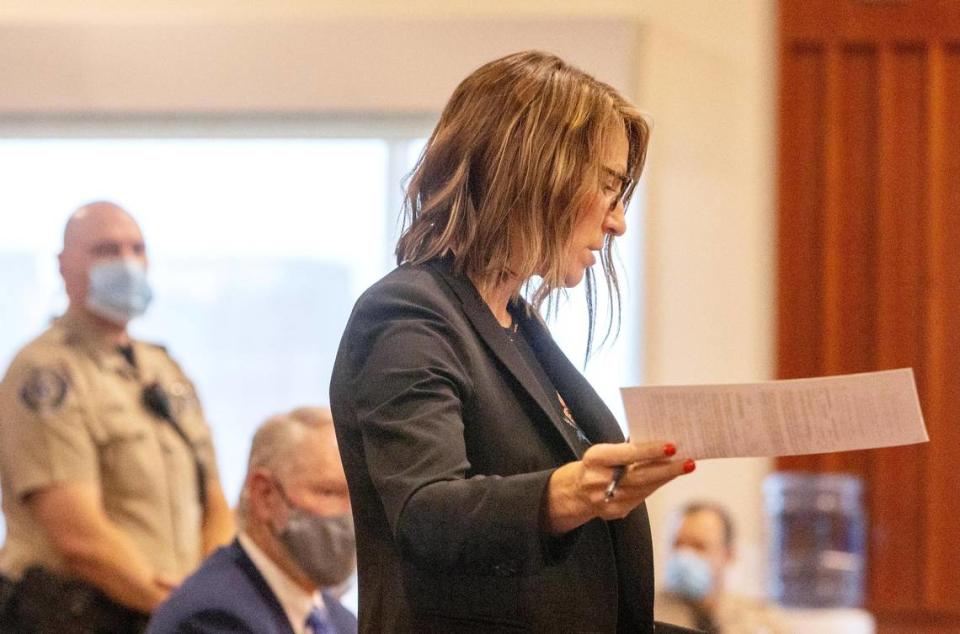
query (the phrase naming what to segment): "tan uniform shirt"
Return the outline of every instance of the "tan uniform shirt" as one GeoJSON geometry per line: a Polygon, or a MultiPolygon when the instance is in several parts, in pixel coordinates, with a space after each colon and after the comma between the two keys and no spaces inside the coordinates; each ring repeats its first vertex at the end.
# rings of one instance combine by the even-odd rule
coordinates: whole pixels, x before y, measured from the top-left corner
{"type": "Polygon", "coordinates": [[[133,341],[134,366],[119,350],[100,339],[81,313],[68,313],[17,354],[0,386],[0,483],[8,536],[0,554],[0,572],[17,579],[28,566],[39,564],[61,573],[65,567],[24,503],[26,495],[57,483],[86,482],[98,486],[106,515],[132,540],[158,573],[179,576],[191,573],[202,559],[202,517],[194,450],[204,465],[208,480],[218,477],[209,429],[191,383],[162,347],[133,341]],[[170,397],[171,409],[195,449],[191,449],[171,425],[143,405],[143,387],[158,382],[170,397]]]}

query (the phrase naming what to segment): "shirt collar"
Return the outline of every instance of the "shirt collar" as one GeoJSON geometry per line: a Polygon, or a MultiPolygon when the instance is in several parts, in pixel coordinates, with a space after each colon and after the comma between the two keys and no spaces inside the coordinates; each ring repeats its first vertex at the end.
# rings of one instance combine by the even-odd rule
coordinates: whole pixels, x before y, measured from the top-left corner
{"type": "Polygon", "coordinates": [[[246,533],[241,531],[237,537],[239,542],[279,601],[296,634],[305,634],[305,623],[308,615],[314,606],[324,607],[323,599],[319,589],[310,594],[299,586],[265,553],[256,544],[246,533]]]}
{"type": "MultiPolygon", "coordinates": [[[[54,325],[62,329],[64,333],[66,343],[79,346],[90,354],[101,367],[115,370],[125,368],[129,365],[118,352],[116,345],[108,342],[107,338],[94,321],[91,316],[76,308],[71,308],[54,321],[54,325]]],[[[130,338],[130,344],[134,349],[136,354],[138,347],[137,342],[130,338]]]]}

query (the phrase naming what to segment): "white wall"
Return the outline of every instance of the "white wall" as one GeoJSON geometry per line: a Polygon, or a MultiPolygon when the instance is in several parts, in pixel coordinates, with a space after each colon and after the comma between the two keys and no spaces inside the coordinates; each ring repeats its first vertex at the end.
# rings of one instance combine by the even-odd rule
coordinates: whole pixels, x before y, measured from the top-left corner
{"type": "Polygon", "coordinates": [[[182,16],[161,21],[115,21],[0,22],[0,58],[6,83],[0,95],[0,112],[12,115],[115,113],[143,115],[179,113],[214,114],[388,114],[392,116],[439,112],[452,90],[469,70],[521,47],[549,49],[593,72],[602,72],[607,80],[625,91],[632,86],[638,30],[633,22],[587,17],[574,20],[530,17],[435,18],[428,16],[307,16],[275,14],[231,18],[182,16]]]}
{"type": "MultiPolygon", "coordinates": [[[[653,0],[646,5],[639,103],[653,114],[655,125],[649,163],[646,263],[647,292],[646,379],[648,383],[694,383],[750,381],[771,378],[774,371],[775,63],[775,11],[773,1],[718,2],[684,0],[666,3],[653,0]]],[[[772,465],[770,460],[710,460],[699,464],[694,475],[682,478],[654,495],[649,504],[655,536],[678,501],[698,497],[714,498],[732,507],[740,533],[740,565],[733,576],[750,592],[762,592],[764,530],[760,484],[772,465]]],[[[658,573],[665,558],[658,557],[658,573]]]]}
{"type": "MultiPolygon", "coordinates": [[[[192,1],[6,0],[0,7],[0,112],[114,111],[310,111],[322,100],[327,110],[376,110],[378,102],[410,113],[432,108],[468,69],[482,44],[545,46],[564,54],[564,29],[600,28],[594,45],[571,52],[585,68],[629,91],[656,122],[648,169],[645,226],[631,235],[646,242],[644,349],[638,352],[649,383],[715,382],[768,379],[773,373],[775,3],[771,0],[671,0],[519,0],[481,4],[473,0],[352,0],[192,1]],[[420,49],[417,41],[396,41],[404,20],[420,31],[433,22],[441,31],[453,23],[462,35],[450,39],[450,56],[468,67],[448,78],[438,58],[436,72],[420,78],[431,88],[411,93],[402,71],[404,56],[420,49]],[[322,59],[313,54],[331,29],[354,34],[322,59]],[[391,73],[358,78],[349,60],[390,65],[391,73]],[[611,58],[635,60],[631,77],[621,77],[619,68],[598,68],[611,58]],[[525,44],[523,24],[541,24],[525,44]],[[508,42],[496,40],[504,29],[512,31],[508,42]],[[287,41],[283,48],[269,46],[278,39],[287,41]],[[202,68],[222,71],[204,76],[202,68]]],[[[763,459],[701,462],[696,473],[670,485],[649,500],[656,537],[670,508],[690,497],[715,497],[731,506],[741,531],[742,576],[749,590],[759,590],[763,514],[760,503],[760,481],[771,465],[763,459]]]]}

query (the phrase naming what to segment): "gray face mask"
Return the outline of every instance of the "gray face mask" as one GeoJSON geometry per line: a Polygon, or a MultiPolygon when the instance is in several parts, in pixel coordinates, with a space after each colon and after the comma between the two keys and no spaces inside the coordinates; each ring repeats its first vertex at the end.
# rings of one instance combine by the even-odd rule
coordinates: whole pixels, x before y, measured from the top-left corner
{"type": "Polygon", "coordinates": [[[297,507],[288,499],[282,487],[277,485],[286,504],[292,512],[285,526],[278,532],[277,536],[289,554],[301,569],[318,587],[325,588],[339,585],[346,581],[354,571],[356,564],[356,550],[353,518],[351,513],[329,516],[320,516],[297,507]]]}
{"type": "Polygon", "coordinates": [[[145,312],[152,298],[152,291],[147,280],[145,267],[138,261],[122,259],[113,259],[93,265],[89,271],[89,283],[86,301],[86,307],[95,314],[121,326],[145,312]]]}

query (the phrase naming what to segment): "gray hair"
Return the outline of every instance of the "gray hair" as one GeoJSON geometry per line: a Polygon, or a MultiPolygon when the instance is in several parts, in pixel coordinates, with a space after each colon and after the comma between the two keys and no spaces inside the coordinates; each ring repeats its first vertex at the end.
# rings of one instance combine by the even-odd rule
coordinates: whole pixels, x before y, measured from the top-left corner
{"type": "MultiPolygon", "coordinates": [[[[321,429],[333,423],[329,409],[324,407],[300,407],[289,412],[274,415],[265,421],[257,430],[252,441],[247,469],[247,478],[256,468],[265,468],[279,475],[285,475],[291,467],[292,457],[308,431],[321,429]]],[[[247,513],[247,492],[245,484],[240,496],[236,512],[239,525],[243,527],[247,513]]]]}

